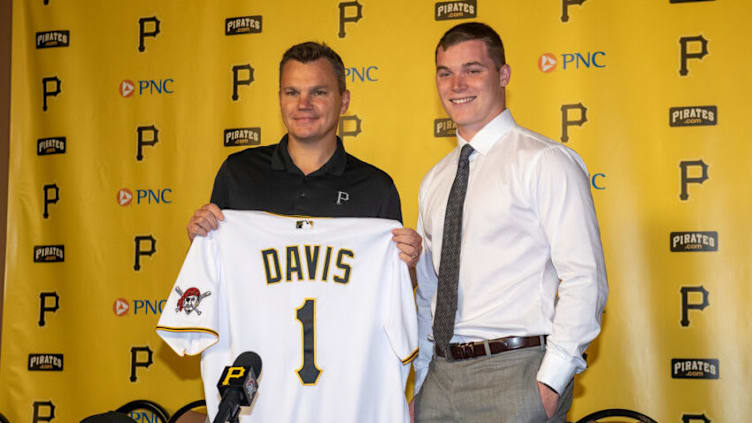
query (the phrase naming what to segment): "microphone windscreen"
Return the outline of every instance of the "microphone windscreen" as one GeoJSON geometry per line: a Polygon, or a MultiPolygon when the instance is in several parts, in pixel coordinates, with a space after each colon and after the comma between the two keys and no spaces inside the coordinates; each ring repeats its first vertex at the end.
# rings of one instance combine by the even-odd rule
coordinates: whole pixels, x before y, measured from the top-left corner
{"type": "Polygon", "coordinates": [[[233,366],[247,367],[251,367],[253,370],[255,375],[258,377],[260,374],[262,366],[262,361],[260,357],[257,353],[251,351],[247,351],[240,354],[236,359],[233,366]]]}

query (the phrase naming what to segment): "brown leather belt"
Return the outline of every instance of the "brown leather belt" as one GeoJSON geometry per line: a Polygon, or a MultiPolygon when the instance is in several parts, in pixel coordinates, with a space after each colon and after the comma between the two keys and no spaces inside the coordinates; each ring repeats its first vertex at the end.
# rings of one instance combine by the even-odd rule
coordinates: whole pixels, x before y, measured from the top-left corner
{"type": "MultiPolygon", "coordinates": [[[[452,360],[460,360],[495,354],[518,349],[539,346],[545,344],[545,340],[546,336],[533,336],[525,337],[509,336],[511,337],[500,338],[491,340],[466,343],[457,343],[449,344],[449,350],[452,360]]],[[[441,357],[445,357],[445,354],[439,348],[435,348],[436,354],[441,357]]]]}

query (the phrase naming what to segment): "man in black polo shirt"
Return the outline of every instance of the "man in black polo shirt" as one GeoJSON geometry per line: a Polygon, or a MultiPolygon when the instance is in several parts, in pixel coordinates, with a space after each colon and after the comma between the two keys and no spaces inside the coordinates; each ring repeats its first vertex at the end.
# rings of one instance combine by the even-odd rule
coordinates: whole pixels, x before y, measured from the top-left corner
{"type": "MultiPolygon", "coordinates": [[[[346,153],[341,140],[336,135],[339,117],[349,106],[350,94],[345,87],[344,65],[339,55],[327,46],[312,42],[294,45],[285,52],[280,63],[279,101],[283,121],[288,131],[279,144],[247,149],[229,156],[221,167],[216,177],[210,203],[196,211],[187,225],[188,236],[191,240],[197,235],[203,236],[218,226],[218,221],[224,219],[220,209],[260,210],[289,215],[303,215],[319,217],[375,217],[402,220],[399,196],[391,178],[383,171],[346,153]]],[[[421,250],[421,239],[413,229],[401,228],[393,232],[402,259],[412,267],[416,262],[421,250]]]]}

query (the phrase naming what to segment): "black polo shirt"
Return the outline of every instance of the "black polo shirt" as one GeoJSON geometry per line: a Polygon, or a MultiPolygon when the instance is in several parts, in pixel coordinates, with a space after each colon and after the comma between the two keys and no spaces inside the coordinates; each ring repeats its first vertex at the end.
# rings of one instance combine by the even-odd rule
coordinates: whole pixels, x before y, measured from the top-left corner
{"type": "Polygon", "coordinates": [[[215,179],[211,200],[222,209],[257,210],[289,215],[301,215],[317,217],[378,217],[402,221],[399,195],[390,176],[376,167],[364,162],[345,152],[341,139],[337,138],[337,146],[332,158],[316,171],[306,176],[294,163],[287,150],[288,138],[286,134],[278,144],[247,149],[230,155],[221,166],[215,179]]]}

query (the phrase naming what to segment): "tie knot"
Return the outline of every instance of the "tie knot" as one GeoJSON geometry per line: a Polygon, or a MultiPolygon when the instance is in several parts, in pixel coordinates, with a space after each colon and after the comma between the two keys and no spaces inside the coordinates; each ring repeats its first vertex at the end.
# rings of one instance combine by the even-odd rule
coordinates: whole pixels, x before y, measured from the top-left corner
{"type": "Polygon", "coordinates": [[[469,162],[469,158],[473,151],[474,151],[473,147],[469,144],[465,144],[462,148],[460,154],[459,163],[462,165],[466,164],[469,162]]]}

